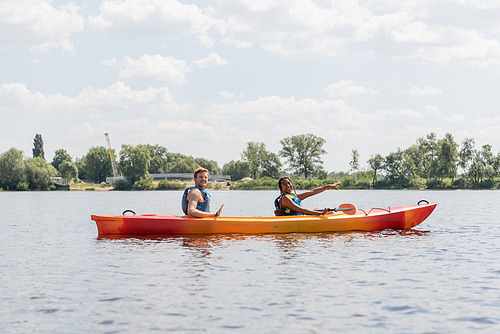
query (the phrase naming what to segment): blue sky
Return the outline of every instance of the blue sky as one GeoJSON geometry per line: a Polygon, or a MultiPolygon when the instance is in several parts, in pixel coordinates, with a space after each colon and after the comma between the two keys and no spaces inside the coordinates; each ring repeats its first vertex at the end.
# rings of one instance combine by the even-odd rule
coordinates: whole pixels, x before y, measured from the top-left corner
{"type": "Polygon", "coordinates": [[[220,165],[239,158],[248,141],[264,142],[269,150],[278,153],[281,139],[294,135],[310,133],[325,138],[324,168],[328,171],[348,171],[352,148],[359,150],[362,168],[373,153],[386,154],[414,144],[417,138],[434,131],[440,139],[449,131],[460,144],[465,137],[474,137],[478,148],[485,144],[492,144],[494,153],[500,150],[499,82],[500,52],[500,1],[449,0],[445,1],[349,1],[274,0],[204,1],[149,0],[82,1],[3,0],[0,4],[0,153],[14,146],[30,156],[35,133],[42,134],[47,160],[51,161],[55,150],[65,148],[74,158],[83,156],[91,146],[105,146],[104,133],[108,132],[114,149],[118,152],[122,144],[159,144],[171,151],[218,161],[220,165]]]}

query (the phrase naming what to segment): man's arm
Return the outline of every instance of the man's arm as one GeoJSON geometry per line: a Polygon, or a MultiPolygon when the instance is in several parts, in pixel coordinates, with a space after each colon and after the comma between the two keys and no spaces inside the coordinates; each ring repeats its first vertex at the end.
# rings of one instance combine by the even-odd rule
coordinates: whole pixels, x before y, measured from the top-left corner
{"type": "Polygon", "coordinates": [[[204,217],[215,217],[215,213],[212,213],[206,212],[196,209],[197,206],[199,201],[203,201],[203,198],[200,190],[198,189],[194,189],[188,194],[187,198],[188,202],[188,206],[187,211],[188,211],[188,215],[191,216],[199,218],[204,217]]]}

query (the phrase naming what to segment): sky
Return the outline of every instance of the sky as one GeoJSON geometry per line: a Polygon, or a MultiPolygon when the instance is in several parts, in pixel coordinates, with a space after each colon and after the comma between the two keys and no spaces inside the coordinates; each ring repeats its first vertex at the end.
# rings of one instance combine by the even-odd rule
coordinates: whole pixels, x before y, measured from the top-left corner
{"type": "Polygon", "coordinates": [[[269,151],[279,153],[281,139],[300,134],[313,134],[325,140],[324,168],[329,172],[348,171],[353,150],[358,150],[362,169],[372,154],[384,155],[414,145],[417,139],[434,132],[440,140],[449,131],[459,145],[467,137],[473,137],[477,148],[489,143],[496,154],[500,149],[500,0],[408,0],[355,1],[351,0],[203,0],[93,0],[89,1],[43,0],[1,0],[0,8],[0,154],[13,147],[24,151],[26,158],[31,156],[35,134],[42,134],[46,159],[51,162],[56,150],[63,148],[74,158],[81,158],[91,147],[106,146],[104,133],[109,133],[112,148],[118,153],[122,145],[158,144],[173,152],[217,161],[220,167],[232,160],[239,160],[248,141],[263,142],[269,151]]]}

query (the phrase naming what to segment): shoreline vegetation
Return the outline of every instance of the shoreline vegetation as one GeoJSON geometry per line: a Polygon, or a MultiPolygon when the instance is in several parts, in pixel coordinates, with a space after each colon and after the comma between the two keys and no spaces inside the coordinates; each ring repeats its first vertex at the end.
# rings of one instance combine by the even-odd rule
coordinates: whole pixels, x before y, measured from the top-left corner
{"type": "MultiPolygon", "coordinates": [[[[466,188],[460,187],[460,182],[456,180],[454,182],[450,179],[445,181],[437,187],[406,187],[408,188],[378,185],[374,187],[372,181],[359,181],[354,184],[352,178],[348,177],[342,179],[326,178],[328,179],[315,179],[291,178],[297,190],[306,190],[337,182],[344,182],[339,189],[342,190],[462,190],[466,189],[473,190],[498,190],[499,186],[490,188],[484,187],[472,187],[466,188]]],[[[125,187],[115,184],[97,183],[87,183],[81,180],[77,183],[71,183],[68,190],[56,190],[59,191],[157,191],[184,190],[185,188],[194,186],[194,182],[182,180],[171,180],[155,181],[145,179],[140,185],[136,184],[132,187],[125,187]]],[[[264,178],[254,180],[247,177],[247,180],[240,181],[208,182],[206,189],[211,191],[254,190],[271,190],[279,191],[278,183],[278,179],[264,178]]],[[[0,191],[18,191],[16,190],[8,190],[0,188],[0,191]]],[[[55,188],[46,190],[56,191],[55,188]]]]}
{"type": "Polygon", "coordinates": [[[398,148],[384,157],[380,154],[372,154],[366,162],[367,168],[360,168],[359,151],[352,149],[348,172],[325,171],[321,157],[327,153],[322,147],[326,141],[322,138],[311,134],[295,135],[281,140],[282,149],[276,154],[267,150],[265,143],[249,142],[240,154],[241,160],[233,160],[220,167],[216,161],[169,152],[166,148],[159,145],[122,145],[119,154],[119,160],[115,161],[115,151],[109,147],[92,147],[84,157],[74,159],[63,149],[56,150],[52,162],[45,161],[42,135],[36,134],[33,144],[33,158],[25,156],[23,152],[14,148],[0,154],[0,191],[38,191],[68,189],[72,191],[145,190],[181,190],[194,184],[185,180],[154,180],[149,174],[164,174],[191,173],[199,167],[207,168],[210,175],[226,175],[231,181],[210,182],[206,189],[215,190],[278,190],[278,178],[285,175],[290,176],[297,190],[307,190],[327,184],[342,182],[341,189],[498,189],[500,184],[500,152],[494,155],[490,144],[483,145],[478,151],[473,138],[465,138],[459,146],[449,132],[441,140],[432,132],[426,136],[417,139],[415,144],[405,149],[398,148]],[[107,176],[124,176],[110,185],[105,183],[107,176]]]}

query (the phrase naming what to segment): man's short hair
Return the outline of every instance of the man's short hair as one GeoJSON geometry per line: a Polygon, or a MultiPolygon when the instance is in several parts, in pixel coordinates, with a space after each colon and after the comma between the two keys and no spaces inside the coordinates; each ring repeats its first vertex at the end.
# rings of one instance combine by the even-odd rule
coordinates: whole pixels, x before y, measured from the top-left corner
{"type": "Polygon", "coordinates": [[[208,174],[206,175],[209,175],[209,171],[206,169],[202,167],[199,167],[194,173],[194,176],[195,180],[198,174],[203,172],[206,173],[208,174]]]}

